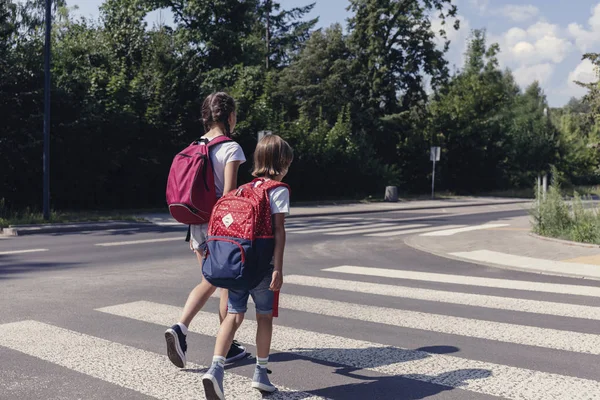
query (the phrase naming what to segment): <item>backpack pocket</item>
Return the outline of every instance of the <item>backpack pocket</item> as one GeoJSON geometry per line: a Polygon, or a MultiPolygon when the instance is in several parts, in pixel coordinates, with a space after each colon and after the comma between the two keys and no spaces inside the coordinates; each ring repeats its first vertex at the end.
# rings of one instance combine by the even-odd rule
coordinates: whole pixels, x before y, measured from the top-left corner
{"type": "Polygon", "coordinates": [[[204,277],[214,286],[231,289],[241,288],[246,285],[245,275],[255,263],[251,240],[225,237],[210,237],[207,241],[208,256],[204,262],[202,268],[204,277]]]}

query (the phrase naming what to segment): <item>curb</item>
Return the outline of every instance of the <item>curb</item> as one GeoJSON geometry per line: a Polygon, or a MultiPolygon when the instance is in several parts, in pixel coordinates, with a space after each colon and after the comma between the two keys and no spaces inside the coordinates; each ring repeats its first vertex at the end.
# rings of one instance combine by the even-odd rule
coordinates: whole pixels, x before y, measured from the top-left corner
{"type": "Polygon", "coordinates": [[[469,207],[475,207],[499,205],[523,204],[532,202],[529,200],[515,200],[513,201],[509,201],[491,202],[471,204],[453,204],[447,205],[425,206],[412,206],[400,208],[381,209],[375,210],[349,211],[315,213],[291,214],[286,219],[299,218],[314,217],[336,215],[368,214],[382,213],[403,211],[424,210],[469,207]]]}
{"type": "Polygon", "coordinates": [[[124,228],[124,229],[131,228],[151,227],[156,225],[149,222],[123,221],[106,221],[102,222],[84,222],[57,224],[27,225],[22,225],[10,226],[1,231],[1,236],[22,236],[36,234],[58,233],[62,233],[88,231],[100,231],[109,229],[124,228]]]}
{"type": "Polygon", "coordinates": [[[421,252],[427,253],[438,257],[471,264],[475,265],[507,270],[528,273],[536,275],[540,275],[555,276],[567,278],[591,280],[596,281],[600,281],[600,278],[591,276],[568,273],[568,272],[543,271],[517,267],[509,266],[487,262],[471,260],[450,255],[450,254],[432,250],[421,245],[412,242],[411,240],[412,236],[404,239],[404,244],[411,248],[421,252]]]}
{"type": "Polygon", "coordinates": [[[528,235],[537,239],[552,242],[558,243],[571,246],[587,248],[600,248],[600,245],[595,244],[578,242],[555,238],[542,236],[529,231],[528,235]]]}

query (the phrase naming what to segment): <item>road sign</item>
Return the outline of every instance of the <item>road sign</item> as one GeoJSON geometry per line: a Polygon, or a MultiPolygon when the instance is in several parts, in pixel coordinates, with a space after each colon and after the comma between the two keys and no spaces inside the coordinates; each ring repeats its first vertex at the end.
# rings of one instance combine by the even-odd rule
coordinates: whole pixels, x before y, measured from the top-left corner
{"type": "Polygon", "coordinates": [[[431,147],[430,154],[430,161],[440,161],[441,149],[440,147],[431,147]]]}
{"type": "Polygon", "coordinates": [[[430,150],[430,162],[431,160],[433,164],[432,175],[432,199],[434,199],[434,195],[435,175],[435,163],[440,160],[441,150],[442,149],[438,146],[432,146],[430,150]]]}

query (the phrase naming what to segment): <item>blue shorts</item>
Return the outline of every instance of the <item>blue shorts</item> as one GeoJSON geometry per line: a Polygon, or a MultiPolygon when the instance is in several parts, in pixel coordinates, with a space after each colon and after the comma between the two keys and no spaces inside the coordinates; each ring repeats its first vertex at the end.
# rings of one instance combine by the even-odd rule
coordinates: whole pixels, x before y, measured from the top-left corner
{"type": "Polygon", "coordinates": [[[228,290],[228,313],[235,314],[245,313],[247,310],[247,306],[249,295],[251,295],[254,302],[257,314],[269,314],[273,312],[274,292],[269,289],[272,279],[272,270],[270,270],[263,279],[254,289],[249,290],[228,290]]]}

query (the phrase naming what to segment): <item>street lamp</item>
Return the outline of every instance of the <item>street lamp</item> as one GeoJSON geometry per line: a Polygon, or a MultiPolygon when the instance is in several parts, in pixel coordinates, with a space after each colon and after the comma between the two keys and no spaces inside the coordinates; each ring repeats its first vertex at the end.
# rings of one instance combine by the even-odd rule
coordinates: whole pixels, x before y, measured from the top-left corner
{"type": "Polygon", "coordinates": [[[51,43],[51,0],[46,0],[45,31],[45,77],[44,100],[44,130],[43,134],[44,138],[43,155],[43,216],[45,220],[49,220],[50,216],[50,186],[49,171],[50,165],[49,161],[50,151],[50,93],[51,87],[50,82],[51,78],[50,73],[51,43]]]}

